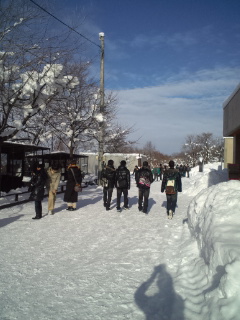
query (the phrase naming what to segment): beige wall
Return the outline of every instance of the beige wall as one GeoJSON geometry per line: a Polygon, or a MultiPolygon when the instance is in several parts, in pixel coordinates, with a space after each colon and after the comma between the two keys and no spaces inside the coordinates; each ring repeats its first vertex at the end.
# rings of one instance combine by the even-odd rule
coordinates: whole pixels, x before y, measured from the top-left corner
{"type": "Polygon", "coordinates": [[[227,168],[228,163],[234,163],[233,160],[233,152],[234,138],[232,137],[228,137],[224,138],[224,168],[227,168]]]}

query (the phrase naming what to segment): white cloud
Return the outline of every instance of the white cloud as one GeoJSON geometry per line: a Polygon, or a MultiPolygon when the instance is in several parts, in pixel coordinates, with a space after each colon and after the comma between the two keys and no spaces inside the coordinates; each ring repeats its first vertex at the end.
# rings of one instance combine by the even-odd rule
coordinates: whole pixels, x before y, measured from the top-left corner
{"type": "Polygon", "coordinates": [[[204,132],[210,132],[217,136],[222,136],[223,118],[223,112],[222,107],[224,102],[238,84],[240,69],[232,68],[220,68],[212,70],[201,70],[195,73],[188,73],[184,72],[179,74],[174,77],[167,79],[165,83],[158,86],[124,90],[118,91],[119,109],[118,115],[119,121],[130,126],[135,124],[136,132],[129,137],[133,138],[142,137],[139,145],[143,145],[146,141],[152,141],[156,148],[161,152],[169,154],[180,151],[185,139],[188,134],[196,134],[204,132]]]}

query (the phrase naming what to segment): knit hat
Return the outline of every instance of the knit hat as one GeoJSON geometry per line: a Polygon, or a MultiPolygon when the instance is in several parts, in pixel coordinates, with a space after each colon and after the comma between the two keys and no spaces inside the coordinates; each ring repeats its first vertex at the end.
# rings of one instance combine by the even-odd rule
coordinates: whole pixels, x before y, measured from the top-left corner
{"type": "Polygon", "coordinates": [[[53,164],[52,162],[51,168],[56,171],[59,169],[59,164],[54,162],[53,164]]]}
{"type": "Polygon", "coordinates": [[[114,166],[113,165],[114,161],[112,160],[108,160],[108,165],[114,166]]]}
{"type": "Polygon", "coordinates": [[[169,166],[170,168],[174,168],[175,163],[173,162],[175,161],[171,160],[169,162],[169,166]]]}

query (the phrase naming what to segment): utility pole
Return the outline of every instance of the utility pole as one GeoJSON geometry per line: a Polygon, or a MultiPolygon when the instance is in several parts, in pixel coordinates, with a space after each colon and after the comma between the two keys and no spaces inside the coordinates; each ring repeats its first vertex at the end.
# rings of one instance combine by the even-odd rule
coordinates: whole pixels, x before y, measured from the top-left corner
{"type": "MultiPolygon", "coordinates": [[[[104,101],[104,33],[102,32],[100,33],[99,34],[99,39],[101,42],[101,52],[100,71],[100,112],[103,116],[104,114],[104,108],[105,110],[104,101]]],[[[104,136],[105,126],[104,119],[102,119],[102,120],[99,124],[99,142],[98,161],[98,184],[99,186],[101,182],[100,180],[103,164],[104,144],[104,136]]]]}

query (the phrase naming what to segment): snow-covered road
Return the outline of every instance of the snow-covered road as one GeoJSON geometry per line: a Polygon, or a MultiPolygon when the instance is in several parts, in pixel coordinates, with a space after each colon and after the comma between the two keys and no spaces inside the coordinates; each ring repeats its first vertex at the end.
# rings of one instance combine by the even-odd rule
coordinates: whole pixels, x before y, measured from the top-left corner
{"type": "MultiPolygon", "coordinates": [[[[157,181],[152,184],[149,204],[150,208],[148,216],[138,211],[137,200],[137,189],[133,179],[129,197],[130,210],[116,213],[116,191],[113,195],[112,210],[107,212],[102,204],[102,188],[94,186],[84,189],[79,198],[78,210],[74,212],[67,212],[61,195],[57,197],[56,212],[53,216],[44,215],[43,219],[36,221],[31,219],[34,214],[34,204],[30,203],[1,210],[0,222],[1,230],[0,239],[1,243],[0,306],[0,320],[37,320],[41,319],[76,320],[120,319],[149,320],[180,320],[192,312],[197,312],[194,319],[200,319],[201,312],[194,309],[202,305],[197,297],[197,287],[194,283],[201,274],[192,272],[192,277],[185,276],[184,270],[191,259],[196,258],[196,242],[191,239],[187,224],[187,207],[192,197],[179,193],[178,206],[173,220],[168,220],[166,214],[166,196],[160,192],[161,181],[157,181]],[[193,250],[189,253],[189,244],[192,240],[193,250]],[[187,243],[188,249],[184,253],[187,243]]],[[[44,213],[47,213],[47,198],[43,202],[44,213]]]]}

